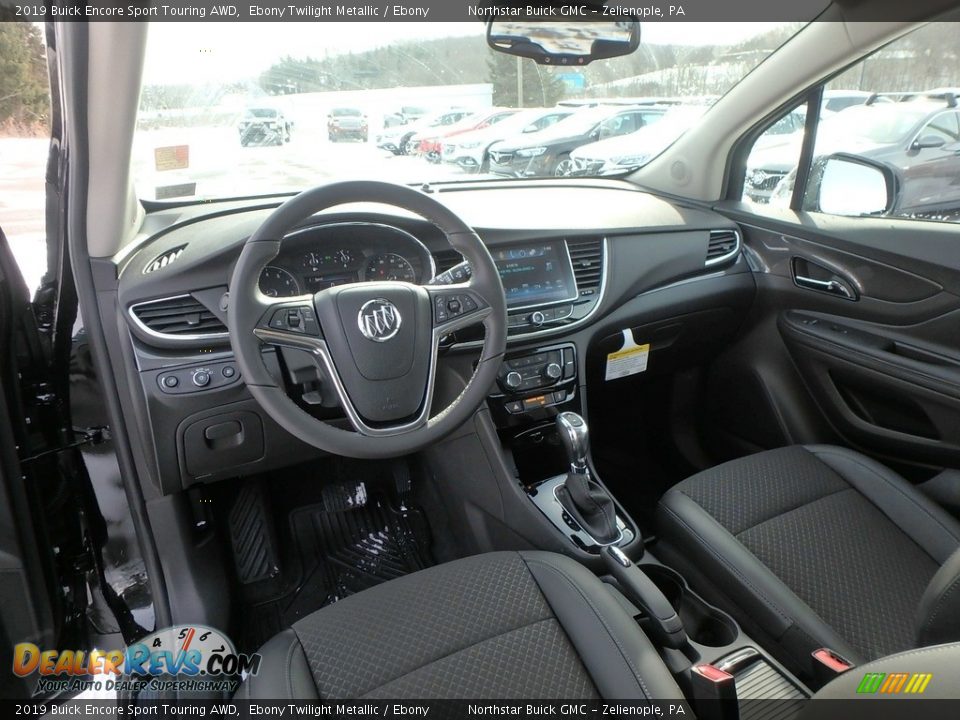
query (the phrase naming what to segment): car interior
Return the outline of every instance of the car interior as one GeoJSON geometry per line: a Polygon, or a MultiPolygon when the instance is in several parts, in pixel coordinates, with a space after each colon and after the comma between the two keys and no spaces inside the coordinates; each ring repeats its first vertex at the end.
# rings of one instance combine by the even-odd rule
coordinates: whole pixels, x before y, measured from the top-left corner
{"type": "MultiPolygon", "coordinates": [[[[302,187],[302,192],[196,200],[142,200],[134,191],[130,167],[148,30],[140,23],[64,23],[45,30],[55,108],[47,213],[58,291],[28,299],[3,248],[4,417],[29,400],[30,410],[3,432],[5,490],[25,505],[4,504],[14,536],[4,541],[11,582],[0,585],[0,616],[5,637],[45,646],[119,647],[156,628],[189,624],[220,629],[264,662],[238,684],[237,699],[515,698],[673,700],[714,718],[713,701],[802,700],[857,698],[865,673],[933,673],[923,698],[957,698],[960,690],[960,249],[955,222],[891,211],[907,181],[894,166],[846,151],[816,158],[813,144],[830,80],[920,26],[960,21],[950,2],[913,2],[912,21],[874,21],[865,3],[836,0],[737,83],[658,156],[620,177],[505,178],[404,184],[367,176],[302,187]],[[806,132],[786,205],[744,200],[746,158],[757,139],[788,116],[806,132]],[[134,528],[123,550],[144,566],[128,592],[114,590],[98,549],[113,541],[120,509],[134,528]],[[94,551],[67,594],[52,588],[58,566],[48,536],[81,538],[94,551]],[[54,380],[34,376],[30,396],[9,386],[31,378],[22,341],[57,348],[54,380]],[[14,490],[25,466],[61,479],[14,490]],[[844,199],[819,201],[839,182],[844,199]],[[82,447],[82,457],[39,449],[82,447]],[[83,347],[72,330],[80,317],[83,347]]],[[[552,50],[489,30],[490,46],[530,64],[550,61],[552,50]]],[[[622,54],[644,42],[634,23],[622,54]]],[[[9,692],[30,696],[30,681],[21,679],[9,692]]]]}

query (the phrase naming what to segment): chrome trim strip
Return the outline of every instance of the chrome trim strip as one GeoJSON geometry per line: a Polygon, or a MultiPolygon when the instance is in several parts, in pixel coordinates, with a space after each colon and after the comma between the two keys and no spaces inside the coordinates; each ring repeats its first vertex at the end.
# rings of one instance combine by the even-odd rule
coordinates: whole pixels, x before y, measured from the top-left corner
{"type": "Polygon", "coordinates": [[[171,334],[158,332],[150,328],[136,316],[134,309],[140,307],[183,298],[190,298],[205,308],[190,292],[178,295],[145,301],[132,304],[128,309],[128,314],[138,329],[147,335],[168,342],[195,342],[228,339],[229,331],[215,333],[197,334],[171,334]]]}
{"type": "Polygon", "coordinates": [[[741,251],[742,241],[741,235],[739,229],[718,229],[709,231],[710,237],[717,233],[725,233],[732,232],[737,241],[734,250],[720,257],[705,260],[704,266],[709,267],[726,262],[735,257],[741,251]]]}
{"type": "MultiPolygon", "coordinates": [[[[487,307],[435,327],[432,332],[432,347],[427,386],[421,411],[411,422],[385,428],[372,427],[363,421],[348,395],[334,364],[325,340],[310,336],[277,331],[267,328],[255,328],[253,332],[262,341],[271,345],[288,347],[310,352],[331,379],[340,404],[352,426],[360,434],[373,437],[381,437],[398,435],[418,429],[429,421],[432,406],[440,341],[443,336],[461,327],[481,322],[490,314],[491,310],[487,307]]],[[[431,316],[433,311],[431,300],[431,316]]]]}

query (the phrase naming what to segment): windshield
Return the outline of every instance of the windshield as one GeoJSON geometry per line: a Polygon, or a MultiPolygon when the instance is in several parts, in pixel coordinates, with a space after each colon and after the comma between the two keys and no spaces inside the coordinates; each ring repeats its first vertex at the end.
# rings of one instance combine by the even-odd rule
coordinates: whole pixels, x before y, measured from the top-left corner
{"type": "Polygon", "coordinates": [[[890,144],[897,143],[904,139],[917,124],[930,113],[931,108],[926,106],[911,108],[904,103],[887,103],[878,105],[864,105],[848,108],[840,112],[824,121],[824,132],[833,136],[858,138],[879,144],[890,144]]]}
{"type": "Polygon", "coordinates": [[[150,28],[132,163],[138,195],[143,199],[176,200],[245,196],[298,191],[325,181],[350,178],[374,178],[403,183],[448,182],[495,178],[526,178],[573,174],[570,153],[593,142],[631,134],[659,120],[667,110],[693,105],[700,108],[728,90],[801,27],[797,24],[761,23],[732,27],[719,38],[711,23],[645,23],[642,44],[636,53],[576,68],[548,67],[492,51],[486,44],[484,23],[201,23],[153,23],[150,28]],[[592,132],[605,118],[633,109],[626,119],[592,132]],[[508,146],[534,149],[508,157],[496,149],[508,146]]]}

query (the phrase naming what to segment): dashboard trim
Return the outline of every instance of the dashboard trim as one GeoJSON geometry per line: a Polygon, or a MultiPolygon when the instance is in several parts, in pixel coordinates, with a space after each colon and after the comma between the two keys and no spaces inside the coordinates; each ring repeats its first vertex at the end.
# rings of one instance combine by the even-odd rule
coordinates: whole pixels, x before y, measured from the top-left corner
{"type": "Polygon", "coordinates": [[[146,326],[134,312],[135,308],[183,298],[191,298],[202,305],[198,299],[190,293],[181,293],[181,294],[137,302],[129,306],[127,313],[139,330],[149,336],[165,342],[186,343],[204,342],[225,340],[229,338],[229,332],[198,334],[171,334],[158,332],[146,326]]]}

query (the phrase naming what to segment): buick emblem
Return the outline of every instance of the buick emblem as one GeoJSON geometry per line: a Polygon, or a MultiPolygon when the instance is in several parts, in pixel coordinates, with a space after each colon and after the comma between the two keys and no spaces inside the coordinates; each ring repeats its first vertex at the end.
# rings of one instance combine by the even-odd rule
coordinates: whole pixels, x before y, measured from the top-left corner
{"type": "Polygon", "coordinates": [[[358,325],[361,332],[367,339],[377,342],[384,342],[394,337],[399,331],[402,319],[399,311],[394,304],[383,298],[371,299],[362,305],[358,315],[358,325]]]}

